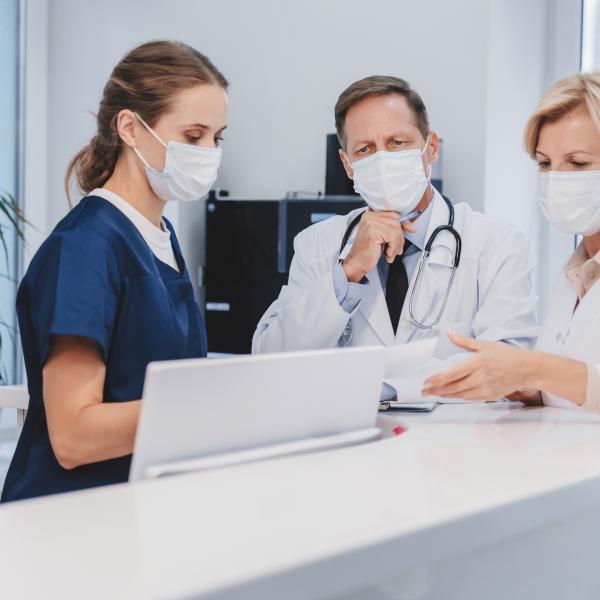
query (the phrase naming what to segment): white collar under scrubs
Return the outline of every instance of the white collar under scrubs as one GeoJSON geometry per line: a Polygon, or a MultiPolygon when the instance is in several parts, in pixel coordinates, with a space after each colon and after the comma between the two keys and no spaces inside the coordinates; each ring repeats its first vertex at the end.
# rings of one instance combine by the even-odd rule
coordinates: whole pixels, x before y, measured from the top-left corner
{"type": "Polygon", "coordinates": [[[109,202],[127,216],[140,233],[157,258],[177,271],[179,270],[171,242],[171,236],[167,227],[161,221],[161,229],[158,228],[149,220],[129,203],[118,195],[105,188],[96,188],[88,195],[101,197],[109,202]]]}

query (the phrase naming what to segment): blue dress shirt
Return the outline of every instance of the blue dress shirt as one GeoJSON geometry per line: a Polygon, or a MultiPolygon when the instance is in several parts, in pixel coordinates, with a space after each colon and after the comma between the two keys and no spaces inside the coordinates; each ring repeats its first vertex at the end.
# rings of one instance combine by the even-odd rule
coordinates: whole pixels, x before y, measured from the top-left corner
{"type": "MultiPolygon", "coordinates": [[[[407,273],[410,282],[422,251],[426,243],[425,237],[428,230],[433,206],[435,199],[435,194],[426,209],[413,223],[416,228],[416,232],[405,232],[405,238],[412,243],[404,256],[403,260],[407,273]]],[[[338,262],[333,269],[333,279],[335,295],[340,305],[346,312],[351,313],[358,307],[365,291],[365,286],[370,284],[365,277],[361,283],[348,282],[343,266],[338,262]]],[[[389,265],[383,254],[377,265],[382,287],[385,291],[389,269],[389,265]]]]}

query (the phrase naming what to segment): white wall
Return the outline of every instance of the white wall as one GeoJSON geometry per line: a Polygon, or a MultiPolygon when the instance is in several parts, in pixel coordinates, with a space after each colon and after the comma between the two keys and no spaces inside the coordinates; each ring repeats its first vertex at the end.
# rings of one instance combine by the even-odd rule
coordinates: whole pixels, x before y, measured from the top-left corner
{"type": "MultiPolygon", "coordinates": [[[[229,127],[219,185],[236,196],[278,198],[291,190],[323,190],[326,133],[333,131],[333,106],[340,91],[352,81],[372,73],[393,73],[408,79],[419,90],[429,108],[432,124],[445,141],[443,174],[446,191],[454,201],[465,201],[495,217],[512,220],[530,235],[540,257],[540,290],[546,298],[550,281],[571,243],[556,236],[537,219],[535,167],[521,150],[522,127],[546,84],[578,69],[580,0],[371,0],[308,0],[301,2],[274,0],[153,0],[29,0],[29,15],[26,174],[26,209],[39,232],[30,234],[26,261],[51,228],[68,211],[61,180],[70,157],[89,140],[94,128],[93,112],[112,67],[126,51],[141,42],[158,38],[182,39],[208,54],[231,81],[229,127]]],[[[203,261],[203,205],[171,208],[192,276],[203,261]]]]}
{"type": "MultiPolygon", "coordinates": [[[[139,43],[154,38],[180,39],[208,54],[231,82],[229,128],[227,132],[220,186],[239,196],[278,198],[290,190],[322,190],[324,186],[325,134],[334,130],[333,108],[338,95],[353,80],[375,73],[396,74],[409,80],[423,97],[430,111],[431,122],[445,142],[444,173],[446,192],[454,199],[481,209],[484,186],[488,0],[369,0],[327,0],[323,1],[239,0],[153,0],[51,0],[49,7],[48,52],[48,228],[68,210],[61,184],[67,161],[91,136],[95,123],[90,113],[96,109],[104,82],[123,53],[139,43]]],[[[198,234],[192,243],[188,236],[181,240],[190,261],[199,261],[198,234]]]]}
{"type": "MultiPolygon", "coordinates": [[[[491,217],[507,221],[519,227],[531,241],[535,254],[535,263],[539,262],[543,233],[543,228],[537,197],[537,166],[523,150],[523,131],[528,118],[533,112],[546,85],[547,27],[551,3],[546,0],[492,0],[490,7],[490,31],[488,51],[488,80],[485,163],[485,194],[484,211],[491,217]]],[[[535,268],[537,288],[542,286],[540,269],[535,268]]]]}
{"type": "Polygon", "coordinates": [[[536,282],[541,301],[540,314],[543,319],[554,279],[561,266],[573,248],[573,237],[553,231],[542,216],[537,198],[538,192],[537,166],[523,150],[523,132],[527,120],[537,105],[541,95],[547,86],[558,79],[575,73],[579,69],[581,3],[577,0],[491,0],[489,10],[489,30],[486,123],[484,212],[491,217],[508,221],[519,227],[530,239],[536,255],[536,282]]]}
{"type": "Polygon", "coordinates": [[[341,90],[353,80],[374,73],[394,73],[411,81],[423,96],[430,109],[432,124],[446,140],[448,193],[481,207],[483,157],[487,23],[487,2],[479,0],[420,0],[351,0],[284,2],[277,0],[223,0],[219,2],[203,0],[154,1],[134,0],[51,0],[49,37],[51,188],[55,196],[54,219],[61,215],[64,207],[60,201],[60,180],[67,160],[88,138],[94,126],[88,111],[94,111],[104,83],[112,67],[125,51],[145,40],[162,37],[184,40],[208,54],[231,81],[230,128],[227,133],[221,185],[236,194],[279,198],[289,189],[324,189],[324,134],[333,130],[333,106],[341,90]],[[479,170],[474,180],[466,175],[479,170]]]}

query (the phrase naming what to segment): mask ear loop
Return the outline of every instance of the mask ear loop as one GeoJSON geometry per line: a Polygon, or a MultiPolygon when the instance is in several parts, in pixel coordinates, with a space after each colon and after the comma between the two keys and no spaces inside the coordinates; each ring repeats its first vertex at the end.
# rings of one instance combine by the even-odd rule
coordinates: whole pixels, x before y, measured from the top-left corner
{"type": "Polygon", "coordinates": [[[150,168],[150,166],[143,156],[137,148],[138,147],[133,146],[132,148],[138,157],[142,162],[146,168],[150,168]]]}
{"type": "MultiPolygon", "coordinates": [[[[139,114],[134,113],[136,117],[151,135],[167,150],[167,145],[149,125],[143,120],[139,114]]],[[[148,162],[147,162],[136,146],[132,146],[133,150],[147,168],[151,167],[148,162]]]]}
{"type": "MultiPolygon", "coordinates": [[[[424,155],[427,149],[429,142],[430,134],[428,134],[426,140],[426,142],[422,151],[421,152],[421,157],[424,155]]],[[[432,172],[432,164],[429,164],[429,171],[427,177],[428,182],[431,182],[432,172]]]]}

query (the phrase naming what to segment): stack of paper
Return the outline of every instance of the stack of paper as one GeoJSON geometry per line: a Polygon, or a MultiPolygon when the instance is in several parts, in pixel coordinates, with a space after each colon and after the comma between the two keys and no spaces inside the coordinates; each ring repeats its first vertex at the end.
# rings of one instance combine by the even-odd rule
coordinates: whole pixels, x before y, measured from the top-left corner
{"type": "MultiPolygon", "coordinates": [[[[431,376],[448,369],[470,358],[471,354],[451,344],[445,330],[434,337],[388,348],[385,376],[381,399],[388,400],[396,397],[397,401],[411,403],[422,401],[430,402],[434,400],[445,402],[443,398],[422,397],[421,392],[424,381],[431,376]]],[[[453,399],[448,402],[456,403],[457,399],[453,399]]]]}

